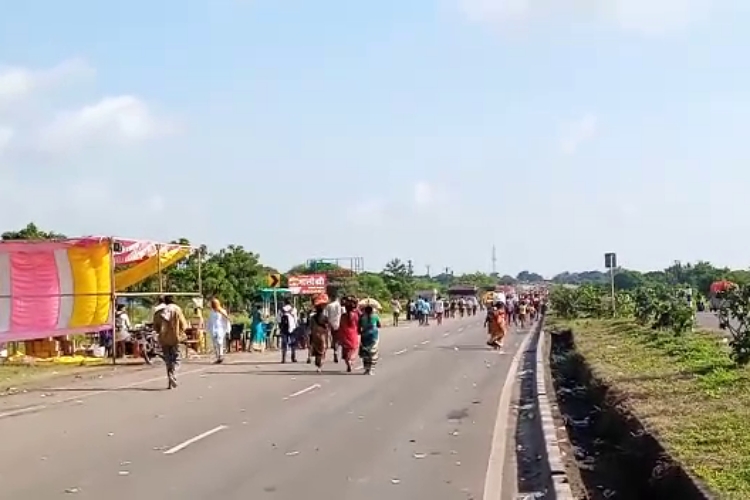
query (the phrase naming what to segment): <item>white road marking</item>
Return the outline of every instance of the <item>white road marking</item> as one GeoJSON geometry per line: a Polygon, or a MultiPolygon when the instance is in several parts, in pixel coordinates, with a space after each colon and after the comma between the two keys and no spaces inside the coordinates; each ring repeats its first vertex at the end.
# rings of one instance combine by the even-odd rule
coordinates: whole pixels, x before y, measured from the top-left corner
{"type": "Polygon", "coordinates": [[[450,332],[447,332],[443,334],[443,337],[446,337],[450,335],[450,332]]]}
{"type": "Polygon", "coordinates": [[[464,329],[464,327],[460,327],[458,330],[459,333],[463,331],[464,329]]]}
{"type": "Polygon", "coordinates": [[[0,413],[0,419],[28,413],[35,411],[42,410],[48,407],[45,405],[38,405],[29,407],[13,410],[2,413],[0,413]]]}
{"type": "Polygon", "coordinates": [[[504,498],[502,492],[507,441],[511,399],[520,361],[530,342],[532,335],[528,335],[523,340],[512,360],[502,389],[491,443],[491,449],[486,473],[483,500],[495,500],[499,498],[504,498]]]}
{"type": "Polygon", "coordinates": [[[172,455],[203,439],[228,428],[226,425],[221,425],[212,429],[187,440],[163,452],[166,455],[172,455]]]}
{"type": "Polygon", "coordinates": [[[286,398],[284,399],[290,399],[304,394],[317,389],[321,388],[321,384],[314,384],[306,388],[296,392],[290,395],[286,398]]]}
{"type": "Polygon", "coordinates": [[[408,351],[408,348],[404,349],[403,349],[394,353],[395,356],[400,355],[408,351]]]}
{"type": "Polygon", "coordinates": [[[422,341],[421,344],[421,345],[425,345],[430,343],[430,340],[424,340],[426,341],[422,341]]]}

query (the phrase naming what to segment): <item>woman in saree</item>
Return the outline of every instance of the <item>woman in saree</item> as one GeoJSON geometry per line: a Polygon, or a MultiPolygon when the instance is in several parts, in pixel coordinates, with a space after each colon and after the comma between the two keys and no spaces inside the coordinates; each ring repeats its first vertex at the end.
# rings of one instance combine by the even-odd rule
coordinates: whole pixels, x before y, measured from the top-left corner
{"type": "Polygon", "coordinates": [[[505,305],[501,303],[497,303],[489,309],[485,321],[485,325],[488,329],[489,339],[487,343],[490,346],[494,349],[499,349],[503,347],[503,341],[506,331],[505,305]]]}
{"type": "Polygon", "coordinates": [[[341,317],[339,329],[339,341],[342,351],[342,357],[346,365],[346,372],[352,373],[352,363],[355,356],[357,355],[359,347],[359,314],[356,299],[348,298],[343,301],[344,311],[341,317]]]}
{"type": "Polygon", "coordinates": [[[310,318],[310,353],[315,362],[317,372],[321,373],[326,351],[329,345],[329,338],[331,334],[331,328],[330,323],[325,314],[325,308],[328,301],[326,296],[319,296],[314,303],[314,312],[310,318]]]}
{"type": "Polygon", "coordinates": [[[364,372],[365,375],[372,375],[375,366],[379,358],[379,329],[381,325],[378,315],[374,311],[373,307],[369,305],[364,308],[363,313],[359,320],[359,329],[360,339],[359,354],[363,362],[364,372]]]}
{"type": "Polygon", "coordinates": [[[251,329],[251,348],[253,351],[264,352],[267,344],[266,333],[266,328],[263,319],[262,306],[258,304],[252,314],[251,329]]]}

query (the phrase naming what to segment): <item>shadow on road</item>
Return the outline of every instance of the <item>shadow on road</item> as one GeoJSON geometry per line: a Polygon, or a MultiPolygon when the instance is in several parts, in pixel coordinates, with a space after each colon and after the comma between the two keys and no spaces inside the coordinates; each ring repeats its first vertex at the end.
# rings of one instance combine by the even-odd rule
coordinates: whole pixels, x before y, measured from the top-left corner
{"type": "Polygon", "coordinates": [[[338,371],[324,370],[320,373],[310,370],[290,370],[286,371],[282,370],[250,370],[246,371],[210,371],[205,373],[208,375],[250,375],[273,376],[285,375],[298,376],[306,376],[317,377],[331,375],[348,375],[352,376],[358,374],[358,372],[348,373],[344,370],[338,371]]]}
{"type": "Polygon", "coordinates": [[[493,352],[492,348],[485,344],[476,344],[472,345],[464,345],[442,346],[436,346],[437,348],[442,350],[463,351],[479,351],[484,353],[493,352]]]}
{"type": "MultiPolygon", "coordinates": [[[[166,390],[166,388],[133,387],[95,387],[93,388],[43,388],[29,389],[25,392],[34,393],[46,393],[69,392],[156,392],[166,390]]],[[[164,380],[166,383],[166,375],[164,380]]]]}
{"type": "Polygon", "coordinates": [[[282,363],[277,360],[272,361],[270,360],[264,360],[262,361],[229,361],[224,363],[225,366],[239,366],[260,365],[279,365],[282,363]]]}

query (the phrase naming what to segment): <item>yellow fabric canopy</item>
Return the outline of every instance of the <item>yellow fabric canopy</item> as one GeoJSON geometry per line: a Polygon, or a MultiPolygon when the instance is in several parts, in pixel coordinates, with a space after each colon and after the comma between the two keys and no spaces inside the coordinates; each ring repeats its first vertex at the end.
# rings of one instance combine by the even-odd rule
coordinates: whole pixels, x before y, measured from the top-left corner
{"type": "Polygon", "coordinates": [[[161,256],[157,254],[125,270],[116,272],[115,277],[115,291],[120,292],[143,281],[149,277],[158,273],[160,268],[163,270],[173,265],[190,254],[190,249],[186,248],[175,248],[161,252],[161,256]]]}

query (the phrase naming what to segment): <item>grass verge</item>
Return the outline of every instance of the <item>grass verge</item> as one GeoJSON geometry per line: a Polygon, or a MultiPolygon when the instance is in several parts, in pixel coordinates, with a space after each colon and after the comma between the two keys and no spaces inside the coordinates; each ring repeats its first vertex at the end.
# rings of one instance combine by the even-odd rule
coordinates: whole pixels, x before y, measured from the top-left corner
{"type": "Polygon", "coordinates": [[[698,332],[677,336],[642,328],[627,320],[583,320],[568,322],[553,320],[551,328],[569,328],[574,332],[576,348],[602,382],[625,395],[630,409],[659,440],[667,451],[688,470],[723,499],[750,499],[750,380],[750,368],[736,368],[729,357],[727,347],[711,332],[698,332]]]}

